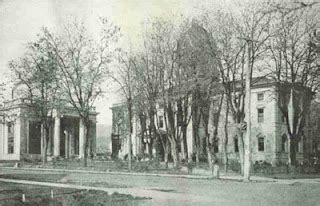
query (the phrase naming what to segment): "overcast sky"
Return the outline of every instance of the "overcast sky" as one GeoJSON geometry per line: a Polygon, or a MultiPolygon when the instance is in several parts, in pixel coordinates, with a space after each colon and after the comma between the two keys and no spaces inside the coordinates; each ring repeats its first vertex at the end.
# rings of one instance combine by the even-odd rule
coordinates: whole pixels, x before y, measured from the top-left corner
{"type": "MultiPolygon", "coordinates": [[[[214,7],[218,7],[228,2],[228,0],[210,0],[212,1],[196,0],[191,1],[183,0],[89,0],[0,0],[0,70],[2,80],[7,80],[6,74],[8,74],[8,61],[18,58],[24,53],[26,43],[32,41],[36,38],[36,34],[40,32],[41,27],[47,27],[53,31],[57,31],[66,19],[73,17],[83,19],[87,27],[94,33],[98,31],[99,17],[106,17],[110,19],[121,28],[122,33],[126,39],[137,40],[141,31],[141,24],[150,17],[159,16],[165,16],[182,15],[190,17],[197,16],[203,8],[214,7]]],[[[98,117],[98,123],[111,125],[111,112],[109,108],[116,100],[114,94],[110,93],[96,103],[97,111],[101,113],[98,117]]]]}

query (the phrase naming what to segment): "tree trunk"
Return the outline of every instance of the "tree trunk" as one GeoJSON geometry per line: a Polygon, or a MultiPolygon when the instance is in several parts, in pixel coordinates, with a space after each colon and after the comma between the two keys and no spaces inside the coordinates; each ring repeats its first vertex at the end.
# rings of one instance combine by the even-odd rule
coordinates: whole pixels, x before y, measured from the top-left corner
{"type": "Polygon", "coordinates": [[[187,153],[188,155],[187,142],[187,128],[184,124],[182,127],[182,134],[181,147],[182,159],[186,161],[187,163],[188,161],[187,162],[188,158],[188,157],[187,153]]]}
{"type": "Polygon", "coordinates": [[[194,124],[196,124],[196,122],[192,121],[193,125],[192,129],[194,146],[196,153],[195,151],[196,163],[196,167],[200,166],[199,165],[200,159],[200,144],[201,144],[198,132],[198,126],[194,124]]]}
{"type": "Polygon", "coordinates": [[[245,94],[245,98],[246,102],[245,103],[246,109],[246,113],[245,117],[247,125],[246,128],[246,137],[244,143],[244,168],[243,173],[245,182],[250,180],[251,159],[251,74],[252,76],[251,71],[252,71],[250,61],[251,53],[250,46],[248,46],[248,54],[249,62],[247,66],[245,76],[246,74],[246,79],[245,84],[246,82],[245,90],[246,90],[245,94]]]}
{"type": "Polygon", "coordinates": [[[87,165],[88,159],[87,161],[88,157],[88,150],[90,137],[89,136],[90,123],[89,120],[83,120],[84,124],[84,135],[85,133],[84,138],[85,136],[84,145],[84,161],[83,166],[86,167],[87,167],[88,163],[87,165]]]}
{"type": "Polygon", "coordinates": [[[213,161],[213,157],[212,152],[210,145],[209,137],[209,133],[206,133],[206,147],[208,162],[209,168],[212,169],[213,167],[213,163],[212,165],[213,161]]]}
{"type": "Polygon", "coordinates": [[[145,127],[146,123],[145,117],[142,112],[141,114],[140,112],[139,117],[141,128],[141,136],[140,141],[139,154],[142,158],[144,155],[144,141],[145,137],[146,125],[145,127]]]}
{"type": "Polygon", "coordinates": [[[49,123],[42,123],[41,126],[41,131],[42,147],[42,155],[41,153],[42,159],[42,164],[46,164],[48,161],[48,145],[50,138],[50,127],[44,125],[46,125],[49,123]]]}
{"type": "Polygon", "coordinates": [[[179,158],[178,157],[177,143],[176,142],[173,138],[170,142],[171,144],[171,153],[173,161],[173,167],[176,168],[178,167],[179,158]]]}
{"type": "Polygon", "coordinates": [[[47,158],[48,142],[48,133],[44,122],[43,124],[42,122],[41,127],[41,131],[42,153],[42,163],[44,166],[47,162],[47,158]]]}
{"type": "Polygon", "coordinates": [[[190,118],[189,117],[189,111],[188,113],[189,105],[189,95],[188,95],[184,98],[183,103],[183,117],[182,134],[182,141],[183,145],[182,156],[187,163],[188,161],[188,159],[192,157],[188,157],[188,151],[187,134],[188,130],[187,130],[190,118]]]}
{"type": "Polygon", "coordinates": [[[225,116],[224,133],[225,133],[224,140],[224,165],[225,163],[224,167],[225,167],[224,169],[226,173],[228,170],[228,153],[227,149],[228,143],[228,123],[229,107],[227,102],[227,104],[225,116]]]}
{"type": "Polygon", "coordinates": [[[132,168],[132,132],[130,132],[128,138],[129,138],[128,141],[128,170],[130,171],[132,168]]]}
{"type": "Polygon", "coordinates": [[[196,155],[195,153],[196,159],[196,167],[199,167],[200,159],[200,149],[198,148],[196,148],[196,155]]]}
{"type": "Polygon", "coordinates": [[[127,100],[128,111],[129,121],[129,127],[128,144],[128,170],[130,171],[132,168],[132,142],[133,126],[133,117],[132,104],[131,95],[127,100]]]}
{"type": "Polygon", "coordinates": [[[239,153],[240,167],[240,171],[241,175],[244,175],[244,149],[243,134],[240,130],[239,128],[238,135],[238,143],[239,153]]]}
{"type": "Polygon", "coordinates": [[[168,159],[169,151],[169,147],[168,143],[166,143],[164,151],[164,156],[165,168],[168,169],[168,159]]]}

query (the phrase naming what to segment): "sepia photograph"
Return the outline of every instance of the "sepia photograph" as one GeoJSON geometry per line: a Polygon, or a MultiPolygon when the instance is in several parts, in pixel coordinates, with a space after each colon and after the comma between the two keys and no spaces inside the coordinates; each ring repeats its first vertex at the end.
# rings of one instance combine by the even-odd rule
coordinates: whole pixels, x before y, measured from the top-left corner
{"type": "Polygon", "coordinates": [[[67,0],[0,0],[0,206],[147,206],[151,205],[176,206],[180,205],[255,206],[320,206],[320,0],[67,0]]]}

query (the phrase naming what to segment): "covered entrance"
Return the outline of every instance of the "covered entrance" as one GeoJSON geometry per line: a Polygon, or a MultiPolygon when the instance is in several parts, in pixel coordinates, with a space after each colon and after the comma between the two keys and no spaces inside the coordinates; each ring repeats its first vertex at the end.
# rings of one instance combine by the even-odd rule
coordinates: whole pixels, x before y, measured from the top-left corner
{"type": "Polygon", "coordinates": [[[61,120],[60,141],[60,155],[61,157],[70,158],[76,155],[78,156],[79,154],[79,118],[73,117],[62,117],[61,120]]]}

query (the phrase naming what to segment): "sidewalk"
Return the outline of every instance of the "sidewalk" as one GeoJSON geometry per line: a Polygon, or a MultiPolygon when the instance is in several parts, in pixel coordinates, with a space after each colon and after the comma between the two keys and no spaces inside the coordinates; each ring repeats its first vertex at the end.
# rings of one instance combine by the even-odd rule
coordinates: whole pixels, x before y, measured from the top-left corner
{"type": "MultiPolygon", "coordinates": [[[[27,168],[19,167],[21,168],[9,167],[0,167],[0,169],[15,170],[36,171],[56,172],[67,173],[75,173],[96,174],[101,174],[118,175],[122,175],[141,176],[145,176],[166,177],[180,178],[199,179],[213,179],[213,177],[209,175],[184,175],[172,174],[150,173],[128,172],[117,172],[105,171],[85,170],[81,170],[63,169],[41,168],[27,168]]],[[[219,179],[226,180],[242,181],[242,176],[237,174],[224,174],[222,172],[219,179]]],[[[266,177],[255,176],[251,176],[251,180],[256,181],[273,182],[277,182],[278,180],[266,177]]]]}

